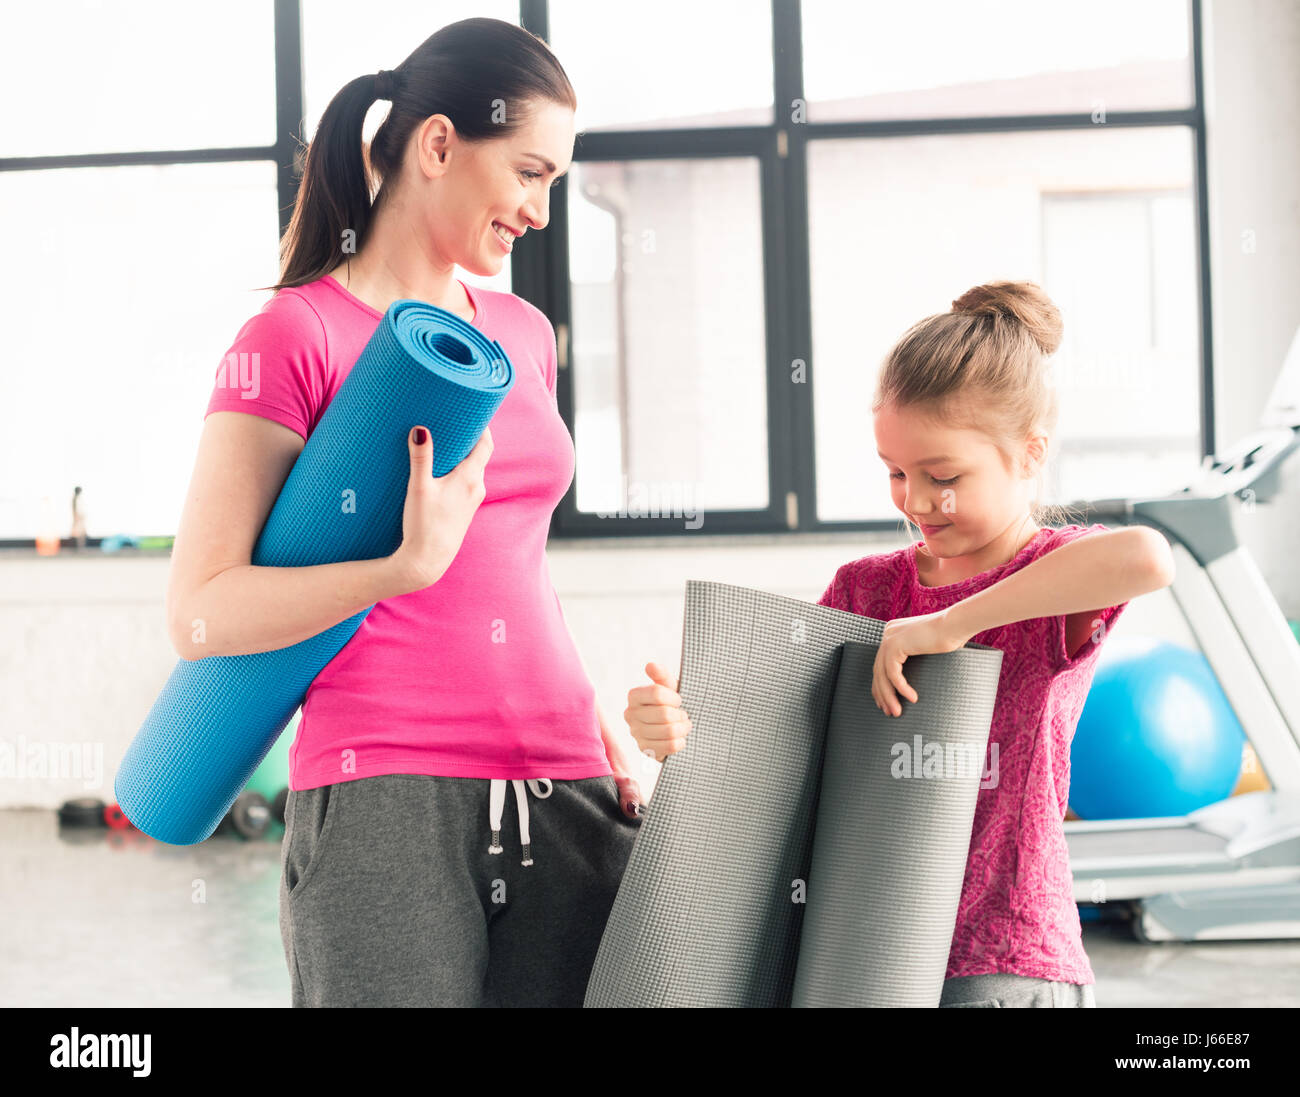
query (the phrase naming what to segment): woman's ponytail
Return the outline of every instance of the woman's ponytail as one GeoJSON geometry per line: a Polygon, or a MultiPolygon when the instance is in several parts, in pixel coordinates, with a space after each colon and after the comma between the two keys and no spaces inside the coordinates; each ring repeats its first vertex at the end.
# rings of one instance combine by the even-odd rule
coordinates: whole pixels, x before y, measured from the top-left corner
{"type": "Polygon", "coordinates": [[[281,277],[274,289],[304,284],[328,274],[346,254],[354,253],[363,241],[370,221],[373,186],[362,139],[364,122],[370,107],[378,100],[376,74],[354,78],[335,95],[324,112],[306,154],[305,166],[291,221],[281,241],[281,277]]]}

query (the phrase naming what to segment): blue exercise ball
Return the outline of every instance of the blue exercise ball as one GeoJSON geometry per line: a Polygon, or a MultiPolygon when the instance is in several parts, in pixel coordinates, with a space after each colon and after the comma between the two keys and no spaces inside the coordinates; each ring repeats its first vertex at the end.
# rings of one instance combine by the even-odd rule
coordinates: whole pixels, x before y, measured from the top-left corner
{"type": "Polygon", "coordinates": [[[1069,805],[1081,819],[1092,820],[1183,815],[1229,796],[1237,784],[1242,762],[1245,734],[1206,658],[1198,651],[1154,638],[1136,636],[1109,639],[1099,656],[1093,681],[1072,742],[1069,805]]]}

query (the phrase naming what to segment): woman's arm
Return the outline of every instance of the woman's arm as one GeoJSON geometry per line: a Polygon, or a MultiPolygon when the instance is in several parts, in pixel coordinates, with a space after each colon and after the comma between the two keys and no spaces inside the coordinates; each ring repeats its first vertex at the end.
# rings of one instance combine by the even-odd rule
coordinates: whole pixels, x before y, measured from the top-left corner
{"type": "Polygon", "coordinates": [[[596,711],[607,758],[609,762],[619,791],[620,807],[630,817],[637,817],[642,810],[643,794],[640,786],[641,760],[634,748],[635,744],[627,732],[611,727],[597,702],[596,711]]]}
{"type": "Polygon", "coordinates": [[[166,601],[169,634],[174,648],[183,659],[256,653],[283,648],[313,637],[381,600],[417,590],[436,582],[453,560],[484,493],[483,471],[493,448],[488,430],[470,454],[443,478],[432,478],[432,446],[426,428],[420,444],[409,438],[410,471],[403,517],[403,542],[397,551],[385,558],[289,568],[256,566],[249,563],[257,537],[305,441],[296,432],[265,417],[227,411],[210,413],[205,422],[196,463],[175,542],[166,601]]]}
{"type": "Polygon", "coordinates": [[[943,611],[948,627],[965,642],[978,633],[1009,623],[1034,618],[1093,613],[1167,586],[1173,581],[1175,567],[1172,553],[1164,537],[1151,528],[1137,526],[1080,537],[1052,551],[1004,579],[943,611]]]}
{"type": "Polygon", "coordinates": [[[169,634],[174,648],[183,659],[192,660],[211,655],[239,655],[278,649],[312,637],[399,590],[389,558],[296,568],[259,567],[249,564],[256,539],[305,441],[294,431],[265,417],[239,412],[216,412],[206,418],[192,478],[174,545],[167,596],[169,634]]]}

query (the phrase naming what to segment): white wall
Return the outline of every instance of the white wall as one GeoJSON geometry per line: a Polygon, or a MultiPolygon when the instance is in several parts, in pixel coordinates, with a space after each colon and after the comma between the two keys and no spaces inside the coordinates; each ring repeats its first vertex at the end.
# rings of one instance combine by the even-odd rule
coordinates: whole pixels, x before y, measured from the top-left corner
{"type": "MultiPolygon", "coordinates": [[[[52,757],[50,744],[59,744],[85,759],[86,770],[61,769],[59,778],[15,777],[0,768],[0,807],[53,807],[73,796],[98,796],[111,802],[113,773],[177,660],[166,637],[163,601],[169,562],[164,554],[116,559],[62,555],[50,558],[11,554],[0,559],[0,747],[9,755],[35,744],[43,757],[52,757]]],[[[550,570],[570,627],[611,724],[625,731],[621,716],[629,687],[646,682],[641,669],[653,658],[677,672],[680,654],[684,584],[688,578],[717,580],[816,601],[841,562],[899,546],[900,542],[836,534],[804,537],[693,538],[689,549],[627,541],[553,545],[548,552],[550,570]]],[[[1151,631],[1189,642],[1163,593],[1131,606],[1120,627],[1136,632],[1151,631]]],[[[643,775],[650,789],[659,766],[646,761],[643,775]]]]}
{"type": "MultiPolygon", "coordinates": [[[[1275,374],[1300,322],[1300,5],[1294,0],[1209,0],[1206,4],[1206,85],[1211,245],[1213,343],[1216,377],[1217,446],[1226,446],[1255,427],[1275,374]]],[[[1295,547],[1300,541],[1300,458],[1289,462],[1289,488],[1277,504],[1239,515],[1238,533],[1254,554],[1288,618],[1300,618],[1300,573],[1295,566],[1295,547]]]]}

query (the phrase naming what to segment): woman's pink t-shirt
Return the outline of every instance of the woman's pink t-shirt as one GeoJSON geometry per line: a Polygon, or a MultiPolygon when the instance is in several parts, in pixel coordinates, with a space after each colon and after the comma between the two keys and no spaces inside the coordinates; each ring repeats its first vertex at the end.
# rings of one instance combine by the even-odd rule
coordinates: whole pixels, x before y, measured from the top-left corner
{"type": "MultiPolygon", "coordinates": [[[[1074,651],[1067,651],[1067,619],[1064,615],[1015,622],[974,635],[970,640],[1004,651],[986,764],[997,778],[978,790],[970,848],[945,978],[1001,972],[1082,985],[1096,981],[1083,946],[1063,826],[1068,801],[1070,744],[1091,683],[1103,638],[1128,602],[1079,615],[1068,630],[1074,651]]],[[[915,546],[852,561],[839,569],[819,604],[885,621],[938,612],[1008,577],[1056,548],[1106,526],[1041,528],[1010,562],[951,585],[926,587],[918,580],[915,546]]]]}
{"type": "MultiPolygon", "coordinates": [[[[556,406],[556,342],[553,328],[544,313],[515,295],[465,285],[476,310],[473,325],[501,345],[515,368],[515,382],[490,423],[495,448],[485,470],[486,493],[455,559],[441,579],[427,588],[376,603],[355,635],[317,676],[307,694],[290,756],[290,788],[299,790],[381,774],[400,773],[487,778],[584,778],[611,774],[596,714],[595,693],[564,619],[544,555],[551,514],[573,479],[574,445],[556,406]]],[[[253,413],[283,424],[307,439],[380,322],[381,315],[328,275],[304,286],[279,291],[242,327],[218,371],[208,410],[253,413]]]]}

